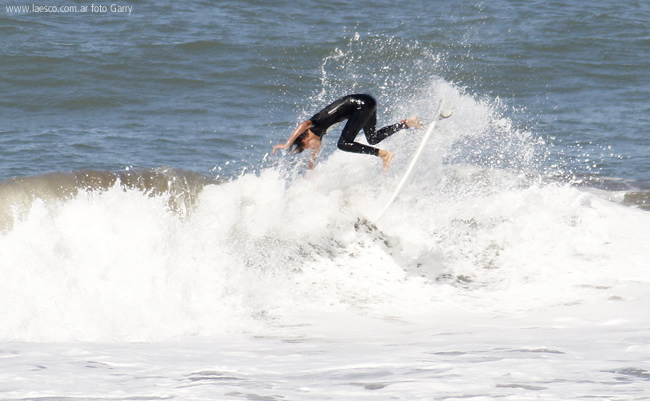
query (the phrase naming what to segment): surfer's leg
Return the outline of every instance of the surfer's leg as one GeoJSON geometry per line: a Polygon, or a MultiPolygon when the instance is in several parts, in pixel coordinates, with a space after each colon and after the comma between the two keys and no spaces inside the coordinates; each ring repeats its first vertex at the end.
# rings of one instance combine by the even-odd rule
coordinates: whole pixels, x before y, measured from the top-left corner
{"type": "Polygon", "coordinates": [[[369,120],[373,119],[375,111],[374,105],[369,105],[369,107],[362,107],[354,112],[352,114],[344,127],[338,142],[338,148],[344,151],[379,156],[379,149],[356,142],[355,139],[361,129],[365,127],[369,124],[369,120]]]}
{"type": "Polygon", "coordinates": [[[358,124],[359,119],[364,119],[358,115],[352,117],[347,123],[339,140],[338,145],[339,149],[350,152],[372,155],[377,156],[382,159],[384,174],[387,171],[394,156],[393,152],[376,148],[355,142],[354,139],[362,127],[358,124]]]}
{"type": "Polygon", "coordinates": [[[364,132],[369,143],[369,144],[374,145],[382,141],[388,137],[399,131],[408,127],[405,120],[382,128],[377,131],[375,130],[376,120],[376,116],[374,117],[375,123],[371,124],[373,125],[368,124],[368,126],[364,127],[364,132]]]}

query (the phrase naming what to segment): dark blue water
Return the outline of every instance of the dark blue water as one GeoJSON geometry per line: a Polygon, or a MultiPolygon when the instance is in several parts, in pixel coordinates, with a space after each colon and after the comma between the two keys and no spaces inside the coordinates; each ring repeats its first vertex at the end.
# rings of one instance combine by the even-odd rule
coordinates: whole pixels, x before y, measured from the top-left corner
{"type": "Polygon", "coordinates": [[[0,178],[84,169],[115,170],[164,166],[229,177],[264,165],[264,156],[275,142],[284,141],[298,120],[347,92],[372,92],[384,107],[385,122],[398,117],[435,77],[445,80],[471,96],[491,104],[518,129],[531,133],[533,140],[544,143],[537,160],[546,175],[601,177],[646,182],[650,163],[650,147],[647,142],[650,96],[650,39],[648,2],[514,1],[479,2],[459,5],[443,1],[415,1],[406,5],[384,0],[362,5],[352,1],[265,2],[239,1],[131,2],[119,4],[132,7],[131,13],[81,11],[86,2],[42,3],[58,6],[58,12],[12,12],[5,4],[0,12],[0,68],[2,72],[0,108],[0,178]],[[62,12],[62,6],[75,6],[77,12],[62,12]]]}

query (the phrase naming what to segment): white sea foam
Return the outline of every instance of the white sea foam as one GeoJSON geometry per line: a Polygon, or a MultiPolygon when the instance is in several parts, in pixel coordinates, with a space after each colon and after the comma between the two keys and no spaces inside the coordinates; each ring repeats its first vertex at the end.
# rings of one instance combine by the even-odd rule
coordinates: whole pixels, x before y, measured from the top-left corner
{"type": "Polygon", "coordinates": [[[614,400],[642,399],[648,390],[648,298],[650,279],[647,274],[649,212],[623,205],[611,192],[580,189],[551,179],[544,171],[540,141],[502,117],[496,105],[473,99],[445,82],[435,80],[423,101],[403,106],[425,117],[442,94],[454,116],[440,122],[411,183],[377,224],[370,223],[390,197],[422,133],[402,132],[381,144],[397,154],[387,176],[378,159],[326,149],[318,168],[306,174],[299,158],[275,158],[277,163],[221,184],[169,169],[118,175],[105,173],[41,176],[0,185],[0,197],[4,197],[0,246],[0,362],[0,391],[6,399],[295,399],[312,400],[335,399],[580,399],[586,397],[614,400]]]}
{"type": "MultiPolygon", "coordinates": [[[[299,316],[337,313],[419,320],[423,316],[449,316],[450,312],[516,316],[582,306],[594,312],[613,302],[633,309],[646,301],[641,294],[648,285],[646,266],[650,253],[646,245],[650,215],[563,184],[549,184],[531,174],[529,155],[500,166],[510,152],[530,153],[535,141],[514,129],[489,107],[455,91],[446,83],[436,83],[455,112],[452,118],[442,121],[413,182],[376,226],[368,222],[388,199],[419,132],[402,133],[384,143],[398,154],[389,175],[383,176],[377,159],[337,152],[304,177],[286,174],[281,167],[268,168],[257,174],[245,174],[227,183],[206,185],[188,213],[170,209],[167,197],[115,185],[104,191],[79,191],[76,195],[52,202],[37,199],[0,238],[0,249],[3,279],[0,283],[1,339],[5,341],[124,340],[152,341],[227,333],[276,331],[285,325],[306,324],[299,316]],[[487,154],[494,134],[514,137],[502,155],[487,154]],[[486,149],[468,149],[458,144],[471,139],[472,144],[486,143],[486,149]],[[476,161],[475,165],[452,162],[459,159],[476,161]]],[[[425,102],[415,106],[426,115],[425,102]]]]}

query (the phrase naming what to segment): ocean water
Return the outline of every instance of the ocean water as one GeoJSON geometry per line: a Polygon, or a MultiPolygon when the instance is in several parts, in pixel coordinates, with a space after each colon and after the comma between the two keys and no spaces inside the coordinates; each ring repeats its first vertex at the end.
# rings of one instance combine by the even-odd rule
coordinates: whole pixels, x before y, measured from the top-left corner
{"type": "Polygon", "coordinates": [[[0,116],[0,400],[584,400],[650,400],[650,179],[649,111],[650,99],[650,6],[647,2],[505,1],[458,3],[438,1],[302,2],[218,1],[92,3],[68,1],[0,5],[0,116]],[[393,192],[424,132],[412,128],[380,143],[397,155],[386,175],[378,159],[336,150],[337,126],[326,137],[318,167],[307,173],[304,155],[270,154],[273,144],[284,142],[295,126],[331,101],[348,93],[371,93],[379,102],[379,126],[416,114],[428,125],[439,100],[453,116],[439,121],[411,182],[383,217],[376,219],[393,192]]]}

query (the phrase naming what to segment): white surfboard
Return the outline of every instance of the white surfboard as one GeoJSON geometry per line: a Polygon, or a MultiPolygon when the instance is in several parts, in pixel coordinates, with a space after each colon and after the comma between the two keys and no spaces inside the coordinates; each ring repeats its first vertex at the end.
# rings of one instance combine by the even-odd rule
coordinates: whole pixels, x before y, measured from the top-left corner
{"type": "Polygon", "coordinates": [[[425,146],[435,127],[436,123],[440,117],[445,118],[451,116],[452,112],[448,111],[442,112],[442,100],[440,100],[432,122],[431,122],[426,131],[402,178],[399,183],[390,199],[381,212],[372,222],[377,222],[382,217],[388,208],[389,208],[399,195],[403,188],[409,181],[425,147],[425,146]]]}

